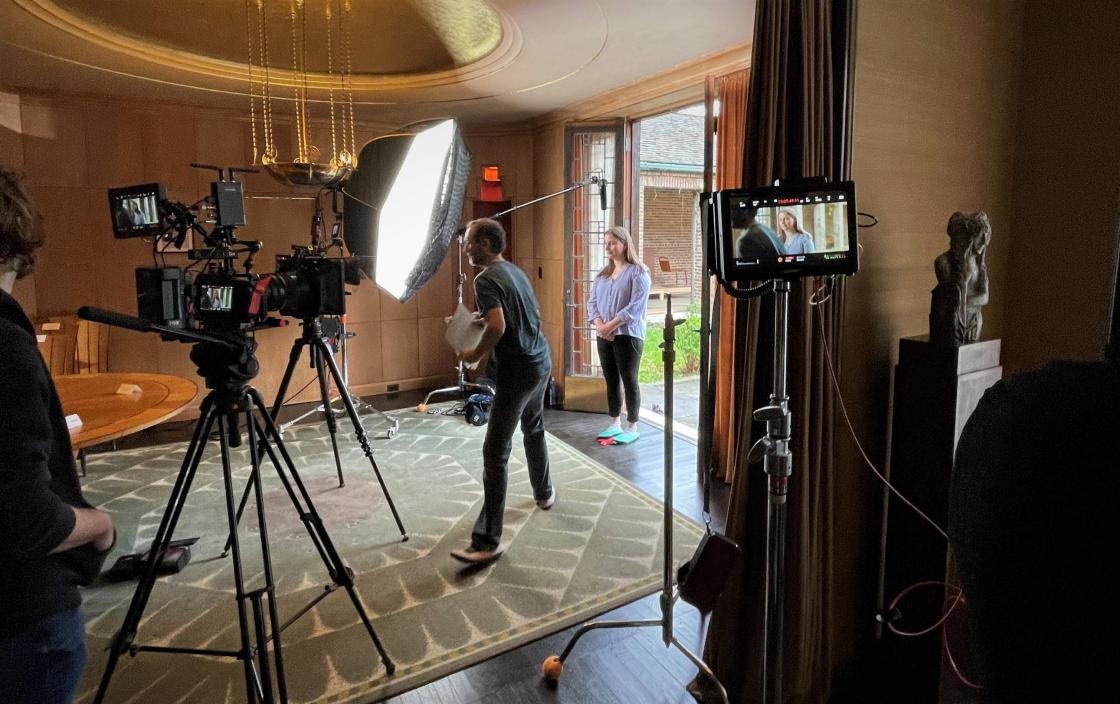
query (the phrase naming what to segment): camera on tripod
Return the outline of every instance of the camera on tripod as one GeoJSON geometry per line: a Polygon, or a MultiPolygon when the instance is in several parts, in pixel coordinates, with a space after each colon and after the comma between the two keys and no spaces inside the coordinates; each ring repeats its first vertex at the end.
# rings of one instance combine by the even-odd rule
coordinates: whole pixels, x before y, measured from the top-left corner
{"type": "Polygon", "coordinates": [[[277,255],[275,273],[252,274],[253,257],[261,249],[261,242],[237,240],[235,230],[246,223],[243,190],[233,175],[246,169],[223,169],[198,165],[219,171],[219,180],[211,184],[211,196],[191,206],[168,200],[162,183],[151,183],[109,190],[110,213],[116,238],[151,237],[158,253],[161,241],[181,246],[190,232],[200,233],[206,246],[186,253],[195,264],[186,267],[172,266],[140,267],[135,270],[139,318],[154,324],[177,329],[235,332],[266,326],[270,312],[305,320],[326,315],[345,315],[346,284],[357,285],[361,274],[353,258],[327,257],[325,246],[293,246],[291,255],[277,255]],[[210,231],[203,227],[196,212],[211,210],[210,231]],[[238,255],[248,253],[241,273],[235,269],[238,255]]]}

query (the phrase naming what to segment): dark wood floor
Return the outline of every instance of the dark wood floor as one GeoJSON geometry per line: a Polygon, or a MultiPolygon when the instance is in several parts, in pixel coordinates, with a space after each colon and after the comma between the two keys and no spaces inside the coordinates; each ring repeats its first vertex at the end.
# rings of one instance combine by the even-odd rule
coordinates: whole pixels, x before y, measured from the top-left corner
{"type": "MultiPolygon", "coordinates": [[[[685,687],[697,670],[681,653],[663,646],[659,627],[599,630],[584,636],[568,659],[558,686],[550,686],[541,678],[541,665],[547,656],[560,653],[577,627],[572,627],[386,701],[396,704],[522,704],[566,702],[584,704],[672,704],[693,702],[685,687]]],[[[663,498],[664,445],[661,430],[642,424],[640,438],[630,446],[600,447],[593,438],[604,426],[605,416],[548,409],[545,422],[547,430],[653,496],[663,498]]],[[[674,508],[699,521],[702,513],[702,489],[696,475],[696,445],[679,437],[674,441],[674,508]]],[[[188,439],[194,423],[182,421],[169,423],[119,441],[118,447],[136,447],[188,439]]],[[[678,602],[673,632],[684,645],[699,654],[704,625],[694,608],[678,602]]],[[[605,614],[601,619],[660,619],[658,593],[605,614]]],[[[367,398],[374,407],[389,410],[414,406],[424,395],[413,392],[367,398]]],[[[728,487],[716,483],[712,493],[713,524],[721,529],[726,513],[728,487]]],[[[281,420],[299,415],[309,406],[285,407],[281,420]]],[[[316,413],[307,422],[319,420],[316,413]]]]}

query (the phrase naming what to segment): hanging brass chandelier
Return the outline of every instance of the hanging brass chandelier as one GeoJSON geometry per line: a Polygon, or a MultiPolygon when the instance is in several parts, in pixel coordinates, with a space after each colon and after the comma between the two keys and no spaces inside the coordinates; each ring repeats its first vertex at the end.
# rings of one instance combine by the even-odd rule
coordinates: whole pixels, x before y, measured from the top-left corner
{"type": "Polygon", "coordinates": [[[352,0],[279,0],[287,3],[291,48],[291,71],[281,71],[269,66],[269,30],[265,0],[246,0],[246,25],[253,160],[279,181],[287,185],[329,187],[341,185],[357,167],[351,73],[350,14],[352,0]],[[325,24],[326,75],[319,74],[309,75],[307,56],[308,6],[313,4],[320,8],[325,24]],[[295,148],[289,159],[281,158],[275,140],[274,102],[281,100],[277,94],[291,89],[295,148]],[[313,91],[326,98],[329,108],[331,151],[329,160],[322,161],[322,150],[311,142],[308,125],[310,103],[323,102],[322,97],[313,99],[308,96],[313,91]],[[258,144],[258,115],[263,147],[258,144]],[[336,51],[335,37],[342,45],[336,51]]]}

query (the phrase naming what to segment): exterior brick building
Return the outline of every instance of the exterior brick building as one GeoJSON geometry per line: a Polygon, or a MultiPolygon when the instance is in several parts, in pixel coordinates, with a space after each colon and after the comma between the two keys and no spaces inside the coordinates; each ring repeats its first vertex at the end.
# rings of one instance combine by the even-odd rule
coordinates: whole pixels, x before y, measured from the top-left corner
{"type": "Polygon", "coordinates": [[[681,298],[687,293],[690,300],[698,296],[702,265],[700,224],[697,197],[703,186],[703,116],[675,112],[644,119],[638,123],[639,188],[638,193],[638,243],[640,256],[651,270],[653,294],[669,291],[681,298]],[[663,263],[667,263],[669,271],[664,271],[663,263]]]}

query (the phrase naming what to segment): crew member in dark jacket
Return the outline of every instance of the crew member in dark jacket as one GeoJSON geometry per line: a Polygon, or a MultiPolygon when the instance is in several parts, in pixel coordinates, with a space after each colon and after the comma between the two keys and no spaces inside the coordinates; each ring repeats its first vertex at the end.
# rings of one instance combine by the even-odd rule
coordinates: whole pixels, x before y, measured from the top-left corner
{"type": "Polygon", "coordinates": [[[16,174],[0,166],[0,537],[0,685],[0,700],[10,704],[64,704],[72,701],[85,661],[85,639],[78,587],[92,582],[116,536],[109,515],[91,507],[82,497],[65,417],[55,388],[37,346],[34,328],[10,292],[16,279],[32,271],[36,249],[42,242],[41,219],[25,193],[16,174]]]}
{"type": "Polygon", "coordinates": [[[967,605],[971,639],[985,704],[1012,704],[1022,702],[1100,702],[1114,700],[1116,684],[1111,666],[1120,654],[1116,633],[1120,620],[1115,561],[1119,543],[1115,515],[1120,486],[1120,441],[1120,363],[1111,344],[1107,361],[1064,361],[1002,380],[985,393],[964,428],[958,443],[949,499],[949,539],[958,564],[967,605]]]}

